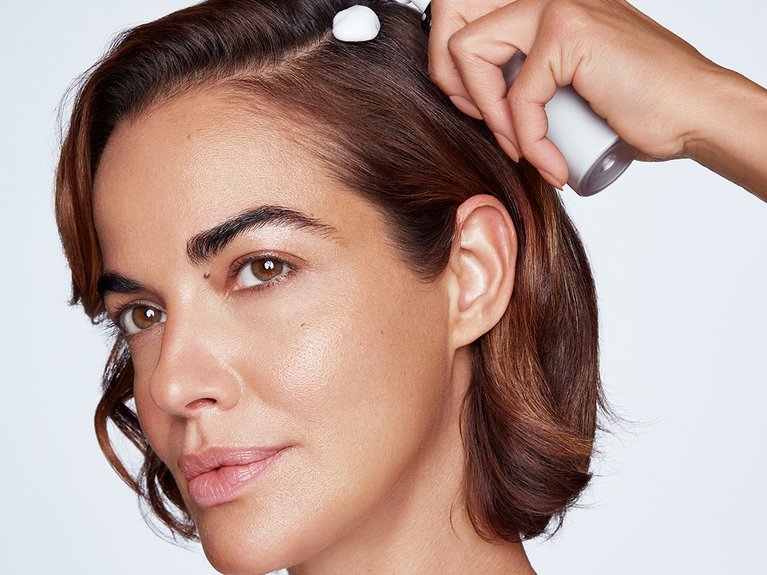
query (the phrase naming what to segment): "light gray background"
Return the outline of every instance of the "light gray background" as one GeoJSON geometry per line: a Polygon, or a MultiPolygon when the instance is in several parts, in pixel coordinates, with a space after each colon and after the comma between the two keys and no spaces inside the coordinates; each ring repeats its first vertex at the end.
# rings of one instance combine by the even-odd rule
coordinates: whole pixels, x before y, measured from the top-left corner
{"type": "MultiPolygon", "coordinates": [[[[542,574],[587,573],[607,574],[764,572],[766,439],[767,357],[767,205],[691,162],[679,161],[658,165],[634,165],[616,185],[597,197],[582,200],[566,189],[564,196],[588,247],[596,273],[602,310],[603,374],[610,399],[625,417],[637,422],[602,440],[606,456],[597,467],[600,477],[554,541],[528,544],[534,567],[542,574]]],[[[0,51],[2,65],[0,167],[3,329],[1,337],[0,466],[0,572],[12,574],[118,574],[213,573],[199,551],[180,550],[157,539],[142,522],[134,497],[108,467],[98,451],[91,424],[106,347],[102,335],[87,322],[80,310],[67,308],[68,279],[52,216],[52,179],[56,157],[56,106],[71,80],[93,63],[115,32],[188,4],[183,0],[133,0],[129,3],[89,0],[26,2],[2,0],[0,51]]],[[[636,0],[637,6],[696,46],[705,55],[767,86],[764,29],[767,8],[761,0],[636,0]]]]}

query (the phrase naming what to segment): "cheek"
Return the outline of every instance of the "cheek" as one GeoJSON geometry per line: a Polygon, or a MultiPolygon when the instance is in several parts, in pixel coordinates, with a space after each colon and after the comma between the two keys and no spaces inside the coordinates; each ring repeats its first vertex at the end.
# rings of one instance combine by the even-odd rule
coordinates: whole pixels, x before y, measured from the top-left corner
{"type": "Polygon", "coordinates": [[[257,367],[247,379],[252,382],[260,378],[258,393],[269,406],[280,411],[293,429],[299,430],[302,445],[308,456],[306,473],[316,474],[319,483],[326,484],[328,475],[337,479],[327,488],[351,506],[357,493],[361,502],[373,493],[388,490],[447,416],[451,393],[445,319],[439,299],[416,291],[406,292],[405,302],[397,300],[402,294],[395,289],[391,293],[379,287],[372,297],[331,298],[320,310],[296,311],[292,319],[283,317],[285,329],[275,329],[259,354],[258,345],[253,351],[251,367],[257,367]],[[269,365],[268,374],[262,367],[269,365]]]}
{"type": "Polygon", "coordinates": [[[350,294],[329,295],[318,305],[292,307],[288,313],[275,312],[269,322],[270,330],[252,330],[256,317],[251,317],[242,324],[240,339],[251,343],[239,358],[246,385],[269,406],[301,419],[302,423],[317,425],[331,433],[348,425],[363,424],[358,420],[373,417],[381,419],[404,415],[401,411],[414,409],[417,397],[439,392],[439,383],[447,379],[447,341],[444,316],[438,298],[412,289],[403,297],[394,285],[393,290],[370,290],[370,295],[350,294]]]}

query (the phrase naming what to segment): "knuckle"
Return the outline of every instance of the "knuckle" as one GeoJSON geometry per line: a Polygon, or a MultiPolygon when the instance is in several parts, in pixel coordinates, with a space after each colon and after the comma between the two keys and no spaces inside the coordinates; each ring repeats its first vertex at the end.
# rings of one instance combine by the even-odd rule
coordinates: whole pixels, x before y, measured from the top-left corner
{"type": "Polygon", "coordinates": [[[476,49],[478,42],[477,38],[472,34],[468,27],[464,27],[454,33],[448,40],[447,45],[448,51],[453,59],[469,58],[476,53],[476,49]]]}
{"type": "Polygon", "coordinates": [[[577,1],[553,0],[547,6],[542,19],[542,27],[550,31],[557,37],[561,39],[577,38],[591,30],[594,26],[594,19],[592,10],[588,5],[577,1]]]}

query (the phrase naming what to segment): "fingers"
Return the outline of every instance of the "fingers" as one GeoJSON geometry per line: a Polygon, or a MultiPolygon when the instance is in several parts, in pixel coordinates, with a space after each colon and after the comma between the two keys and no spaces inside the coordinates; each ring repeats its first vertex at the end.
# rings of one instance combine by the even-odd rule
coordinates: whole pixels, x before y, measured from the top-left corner
{"type": "Polygon", "coordinates": [[[512,118],[513,127],[521,155],[537,168],[547,182],[561,189],[568,180],[569,172],[565,159],[559,150],[547,137],[549,125],[545,109],[546,104],[554,97],[560,84],[552,73],[552,60],[542,56],[533,48],[516,78],[508,94],[506,104],[512,118]]]}
{"type": "Polygon", "coordinates": [[[476,106],[467,90],[450,53],[448,45],[452,36],[468,24],[514,0],[469,1],[461,0],[433,0],[431,4],[432,24],[429,41],[429,71],[433,80],[451,99],[461,111],[477,119],[482,119],[482,114],[476,106]]]}
{"type": "Polygon", "coordinates": [[[506,98],[508,89],[500,66],[508,62],[518,50],[517,46],[505,40],[505,36],[499,26],[499,12],[505,12],[509,5],[495,12],[476,19],[453,34],[448,41],[448,51],[456,71],[460,77],[463,89],[469,100],[493,132],[506,153],[516,160],[520,157],[517,139],[514,130],[511,112],[506,98]]]}
{"type": "Polygon", "coordinates": [[[532,49],[545,3],[535,0],[512,0],[494,8],[485,5],[485,12],[467,13],[465,8],[450,0],[435,0],[432,6],[433,25],[430,40],[430,72],[434,80],[452,100],[459,109],[470,116],[483,119],[494,133],[503,150],[516,161],[523,156],[540,170],[544,178],[557,187],[562,187],[567,180],[567,166],[559,151],[546,137],[548,126],[544,108],[545,104],[555,93],[557,84],[551,72],[552,66],[543,59],[538,60],[533,52],[530,64],[526,64],[510,92],[499,67],[511,59],[519,49],[528,54],[532,49]]]}

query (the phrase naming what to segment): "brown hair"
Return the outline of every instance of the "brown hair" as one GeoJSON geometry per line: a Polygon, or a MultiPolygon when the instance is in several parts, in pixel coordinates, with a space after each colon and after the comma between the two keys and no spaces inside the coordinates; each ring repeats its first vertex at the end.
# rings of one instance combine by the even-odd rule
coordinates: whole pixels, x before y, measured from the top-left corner
{"type": "MultiPolygon", "coordinates": [[[[393,3],[362,0],[379,14],[382,32],[373,41],[352,44],[338,41],[330,34],[334,14],[350,5],[347,0],[211,0],[126,32],[84,80],[78,92],[58,166],[56,204],[58,226],[72,273],[74,303],[81,303],[94,322],[103,320],[105,310],[95,287],[103,268],[91,211],[92,182],[106,143],[118,123],[186,90],[204,86],[227,86],[242,96],[266,103],[296,126],[307,126],[294,137],[309,147],[341,183],[377,205],[387,224],[391,241],[414,273],[428,281],[443,272],[451,252],[457,207],[473,194],[491,194],[503,201],[517,229],[519,248],[514,293],[503,319],[473,345],[473,379],[465,399],[461,424],[465,450],[467,508],[476,531],[488,540],[516,540],[540,535],[572,505],[587,483],[601,397],[598,364],[597,310],[594,286],[583,247],[555,192],[525,161],[515,164],[505,156],[484,124],[462,115],[428,78],[426,38],[415,11],[393,3]]],[[[133,374],[129,351],[118,337],[105,370],[102,397],[94,420],[100,445],[111,465],[173,532],[194,539],[196,532],[172,475],[146,441],[131,403],[133,374]],[[144,455],[143,467],[134,478],[113,451],[107,426],[110,420],[144,455]]]]}

